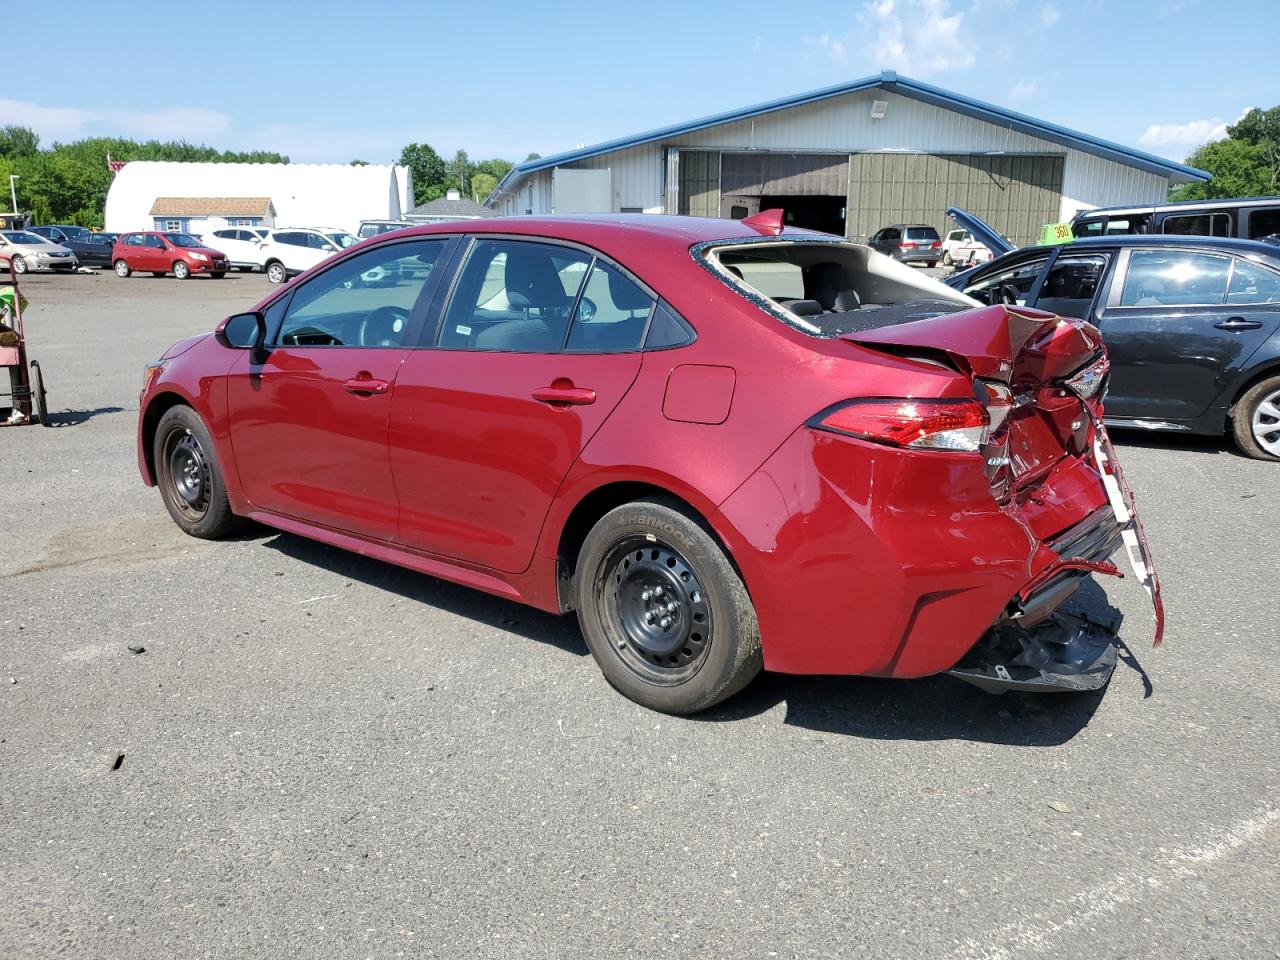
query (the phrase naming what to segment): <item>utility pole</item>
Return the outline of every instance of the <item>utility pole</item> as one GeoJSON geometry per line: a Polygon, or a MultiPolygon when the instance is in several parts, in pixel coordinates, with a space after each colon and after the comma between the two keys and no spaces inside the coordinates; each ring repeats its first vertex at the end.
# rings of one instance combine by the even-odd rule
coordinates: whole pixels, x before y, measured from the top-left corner
{"type": "Polygon", "coordinates": [[[9,175],[9,181],[13,213],[18,213],[18,209],[16,197],[15,181],[20,177],[17,175],[9,175]]]}

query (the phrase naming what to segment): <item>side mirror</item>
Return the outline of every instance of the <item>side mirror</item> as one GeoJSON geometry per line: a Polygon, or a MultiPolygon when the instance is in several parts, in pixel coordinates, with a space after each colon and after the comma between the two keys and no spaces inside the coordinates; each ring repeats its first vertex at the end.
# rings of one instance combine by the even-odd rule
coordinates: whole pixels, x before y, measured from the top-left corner
{"type": "Polygon", "coordinates": [[[321,250],[327,252],[333,252],[336,248],[330,244],[323,244],[321,250]]]}
{"type": "Polygon", "coordinates": [[[264,315],[255,311],[231,316],[222,323],[216,332],[215,336],[219,343],[230,349],[246,349],[250,351],[250,361],[254,364],[264,363],[269,352],[265,345],[266,326],[264,315]]]}

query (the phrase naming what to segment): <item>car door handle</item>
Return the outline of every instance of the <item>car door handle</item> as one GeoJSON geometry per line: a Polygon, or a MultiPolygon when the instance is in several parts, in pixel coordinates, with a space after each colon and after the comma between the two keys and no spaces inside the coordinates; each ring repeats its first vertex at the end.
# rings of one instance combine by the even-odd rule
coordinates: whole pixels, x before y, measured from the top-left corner
{"type": "Polygon", "coordinates": [[[1260,329],[1263,325],[1262,321],[1253,320],[1249,320],[1242,317],[1232,317],[1214,324],[1216,328],[1229,331],[1238,331],[1260,329]]]}
{"type": "Polygon", "coordinates": [[[342,382],[344,389],[351,393],[369,395],[384,394],[390,389],[387,381],[375,379],[366,374],[342,382]]]}
{"type": "Polygon", "coordinates": [[[553,385],[537,389],[532,392],[532,397],[539,402],[556,405],[586,405],[593,404],[598,397],[594,390],[579,388],[569,385],[562,386],[554,384],[553,385]]]}

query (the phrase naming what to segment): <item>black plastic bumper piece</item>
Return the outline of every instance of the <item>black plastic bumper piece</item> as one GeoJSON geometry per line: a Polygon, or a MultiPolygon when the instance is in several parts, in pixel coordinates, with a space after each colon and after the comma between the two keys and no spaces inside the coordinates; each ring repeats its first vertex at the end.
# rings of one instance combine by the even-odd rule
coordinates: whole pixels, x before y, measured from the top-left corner
{"type": "Polygon", "coordinates": [[[1116,634],[1113,629],[1082,616],[1058,611],[1030,627],[1007,623],[992,628],[949,674],[996,695],[1010,691],[1039,692],[1079,692],[1100,689],[1109,681],[1117,662],[1116,634]]]}

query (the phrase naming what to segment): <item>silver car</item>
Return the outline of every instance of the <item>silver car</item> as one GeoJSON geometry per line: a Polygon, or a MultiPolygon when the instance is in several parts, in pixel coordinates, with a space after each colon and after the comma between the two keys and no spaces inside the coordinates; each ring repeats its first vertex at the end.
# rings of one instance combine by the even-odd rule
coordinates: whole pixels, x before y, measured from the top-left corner
{"type": "MultiPolygon", "coordinates": [[[[51,242],[32,232],[21,230],[0,230],[0,258],[11,259],[14,271],[20,275],[30,271],[57,271],[70,272],[78,266],[78,261],[74,253],[62,245],[51,242]]],[[[6,272],[6,264],[0,263],[0,273],[6,272]]]]}

